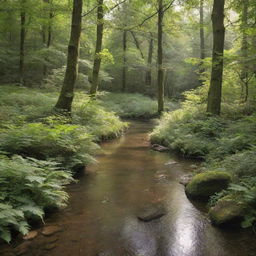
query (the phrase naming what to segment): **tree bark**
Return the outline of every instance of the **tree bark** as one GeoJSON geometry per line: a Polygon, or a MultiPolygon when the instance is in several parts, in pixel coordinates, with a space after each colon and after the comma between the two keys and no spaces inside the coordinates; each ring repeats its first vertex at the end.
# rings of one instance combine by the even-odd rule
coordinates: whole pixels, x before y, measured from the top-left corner
{"type": "Polygon", "coordinates": [[[124,93],[127,89],[127,32],[126,28],[123,32],[123,62],[122,79],[122,90],[124,93]]]}
{"type": "MultiPolygon", "coordinates": [[[[48,49],[50,48],[52,40],[52,20],[54,16],[52,8],[50,8],[48,16],[48,26],[44,26],[43,29],[43,43],[46,47],[48,49]]],[[[46,76],[48,71],[48,68],[46,63],[48,60],[47,56],[45,59],[45,62],[43,66],[43,75],[46,76]]],[[[49,5],[51,4],[50,0],[42,0],[49,5]]]]}
{"type": "Polygon", "coordinates": [[[104,19],[103,0],[98,0],[97,15],[97,32],[96,47],[95,52],[93,69],[92,76],[92,82],[90,90],[90,94],[91,96],[95,96],[97,92],[99,84],[99,75],[101,63],[101,58],[100,54],[102,50],[103,33],[104,27],[104,23],[103,19],[104,19]]]}
{"type": "Polygon", "coordinates": [[[249,2],[248,0],[244,0],[243,2],[242,21],[242,43],[241,50],[244,63],[242,69],[241,78],[243,85],[241,86],[245,86],[245,90],[243,94],[244,100],[244,102],[247,102],[249,94],[249,74],[248,72],[249,68],[247,64],[246,66],[246,62],[248,57],[248,38],[246,29],[248,25],[248,8],[249,2]]]}
{"type": "Polygon", "coordinates": [[[82,12],[83,0],[73,0],[73,8],[72,19],[71,32],[68,50],[67,65],[63,85],[57,102],[55,108],[64,112],[71,113],[72,104],[74,96],[74,91],[75,83],[77,78],[78,70],[78,60],[79,56],[80,38],[81,34],[82,12]]]}
{"type": "Polygon", "coordinates": [[[148,52],[147,69],[145,80],[146,86],[151,87],[152,81],[152,62],[153,56],[154,42],[153,35],[150,33],[151,36],[149,44],[148,52]]]}
{"type": "Polygon", "coordinates": [[[25,8],[26,0],[22,0],[21,3],[20,21],[20,52],[19,69],[19,76],[20,84],[23,85],[24,85],[24,68],[25,50],[25,43],[26,31],[25,27],[26,19],[26,15],[25,8]]]}
{"type": "Polygon", "coordinates": [[[160,114],[163,112],[164,108],[164,83],[163,60],[163,18],[164,14],[163,5],[163,0],[158,0],[158,113],[160,114]]]}
{"type": "Polygon", "coordinates": [[[205,41],[204,24],[204,0],[200,0],[200,56],[201,60],[199,72],[200,78],[200,85],[203,85],[204,81],[202,78],[202,76],[205,71],[205,69],[203,67],[205,56],[205,41]]]}
{"type": "Polygon", "coordinates": [[[222,86],[223,72],[223,65],[224,45],[225,37],[224,16],[224,12],[225,0],[214,0],[212,16],[213,36],[213,44],[212,65],[212,69],[210,85],[208,96],[207,112],[208,112],[214,115],[220,115],[221,109],[222,86]]]}

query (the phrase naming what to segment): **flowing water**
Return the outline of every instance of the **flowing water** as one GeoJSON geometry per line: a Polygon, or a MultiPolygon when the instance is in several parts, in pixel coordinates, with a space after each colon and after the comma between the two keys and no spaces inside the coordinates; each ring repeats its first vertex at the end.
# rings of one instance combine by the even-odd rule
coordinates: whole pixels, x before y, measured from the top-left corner
{"type": "Polygon", "coordinates": [[[256,256],[256,235],[251,231],[244,231],[240,229],[219,229],[211,226],[203,207],[196,206],[188,200],[184,192],[184,186],[178,183],[181,176],[192,171],[191,162],[176,158],[167,153],[161,153],[150,150],[147,133],[152,129],[152,123],[140,122],[132,122],[131,128],[122,138],[102,144],[102,153],[97,157],[98,163],[88,167],[86,173],[77,184],[71,185],[68,189],[71,197],[68,207],[47,219],[46,225],[60,225],[63,230],[50,238],[41,236],[30,242],[29,249],[23,254],[27,256],[31,255],[64,256],[145,256],[256,256]],[[136,217],[145,207],[159,205],[164,205],[167,214],[161,218],[148,222],[142,222],[136,217]]]}

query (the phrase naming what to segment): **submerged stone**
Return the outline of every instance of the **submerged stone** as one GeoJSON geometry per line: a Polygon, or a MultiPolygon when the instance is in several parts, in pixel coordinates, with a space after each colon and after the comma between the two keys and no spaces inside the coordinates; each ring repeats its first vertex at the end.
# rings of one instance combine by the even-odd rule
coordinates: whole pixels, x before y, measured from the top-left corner
{"type": "Polygon", "coordinates": [[[246,209],[246,205],[235,201],[228,196],[226,196],[218,201],[216,205],[209,210],[209,215],[210,219],[213,224],[218,226],[226,224],[241,222],[244,216],[246,209]]]}
{"type": "Polygon", "coordinates": [[[175,165],[179,163],[175,161],[174,161],[169,161],[164,164],[166,165],[175,165]]]}
{"type": "Polygon", "coordinates": [[[227,188],[231,181],[231,175],[225,172],[219,171],[208,171],[210,172],[201,173],[197,175],[195,175],[186,187],[186,193],[188,197],[195,198],[207,198],[215,194],[215,193],[227,188]]]}
{"type": "Polygon", "coordinates": [[[156,151],[163,152],[169,151],[169,148],[167,147],[165,147],[161,145],[157,144],[153,144],[151,147],[152,149],[156,151]]]}
{"type": "Polygon", "coordinates": [[[44,249],[49,251],[50,250],[54,249],[56,246],[56,244],[52,243],[51,244],[47,244],[44,248],[44,249]]]}
{"type": "Polygon", "coordinates": [[[42,233],[42,234],[46,236],[50,236],[58,232],[61,232],[62,230],[63,229],[59,226],[47,226],[43,228],[42,233]]]}
{"type": "Polygon", "coordinates": [[[15,248],[15,254],[19,256],[19,255],[23,255],[23,254],[27,253],[31,245],[31,241],[27,241],[21,244],[15,248]]]}
{"type": "Polygon", "coordinates": [[[162,217],[167,213],[165,208],[161,205],[162,206],[152,206],[146,207],[146,208],[141,210],[141,211],[137,216],[139,220],[145,222],[149,222],[158,219],[162,217]]]}
{"type": "Polygon", "coordinates": [[[38,236],[38,232],[36,231],[30,231],[30,232],[22,238],[25,240],[31,240],[37,237],[38,236]]]}

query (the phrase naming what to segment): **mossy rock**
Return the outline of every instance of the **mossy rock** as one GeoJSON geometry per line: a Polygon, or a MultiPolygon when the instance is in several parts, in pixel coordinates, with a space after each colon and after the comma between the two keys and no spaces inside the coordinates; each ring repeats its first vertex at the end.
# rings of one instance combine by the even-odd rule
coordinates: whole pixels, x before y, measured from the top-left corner
{"type": "Polygon", "coordinates": [[[228,196],[226,196],[218,201],[216,205],[209,210],[209,216],[211,221],[214,225],[221,226],[221,225],[239,223],[242,221],[245,214],[247,208],[245,204],[237,202],[228,196]]]}
{"type": "Polygon", "coordinates": [[[201,173],[197,175],[195,175],[186,187],[186,193],[188,197],[193,198],[208,198],[213,195],[217,192],[219,192],[222,190],[227,188],[231,181],[231,175],[225,172],[217,171],[208,171],[210,172],[201,173]]]}

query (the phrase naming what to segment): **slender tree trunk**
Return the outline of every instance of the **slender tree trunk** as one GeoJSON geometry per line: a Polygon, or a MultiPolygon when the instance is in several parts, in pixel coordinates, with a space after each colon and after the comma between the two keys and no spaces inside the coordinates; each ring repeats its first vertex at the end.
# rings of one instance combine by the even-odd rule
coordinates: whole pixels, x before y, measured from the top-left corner
{"type": "Polygon", "coordinates": [[[163,60],[163,18],[164,14],[163,7],[163,0],[158,0],[158,113],[160,114],[163,112],[164,108],[164,83],[163,60]]]}
{"type": "Polygon", "coordinates": [[[19,76],[20,84],[23,85],[24,85],[24,68],[25,50],[25,43],[26,31],[25,27],[26,19],[26,15],[25,8],[26,0],[22,0],[21,3],[20,21],[20,52],[19,69],[19,76]]]}
{"type": "Polygon", "coordinates": [[[201,60],[199,72],[200,76],[200,84],[203,85],[204,81],[202,78],[202,76],[205,71],[205,69],[203,67],[205,56],[205,43],[204,26],[204,0],[200,0],[200,56],[201,60]]]}
{"type": "Polygon", "coordinates": [[[70,113],[74,96],[74,89],[78,71],[78,60],[79,56],[80,38],[81,33],[82,13],[83,0],[73,0],[73,8],[72,19],[71,32],[68,50],[67,65],[63,85],[57,102],[55,108],[64,112],[70,113]]]}
{"type": "MultiPolygon", "coordinates": [[[[256,33],[253,34],[255,35],[253,35],[251,43],[252,43],[253,50],[256,51],[256,33]]],[[[253,67],[253,71],[255,78],[256,76],[256,63],[254,63],[253,67]]],[[[254,20],[254,24],[256,24],[256,16],[255,14],[254,20]]]]}
{"type": "Polygon", "coordinates": [[[146,86],[151,87],[152,81],[152,63],[153,55],[154,41],[152,33],[151,36],[149,44],[148,55],[147,66],[147,70],[145,80],[146,86]]]}
{"type": "Polygon", "coordinates": [[[124,93],[127,89],[127,30],[124,30],[123,33],[123,62],[122,79],[122,90],[124,93]]]}
{"type": "Polygon", "coordinates": [[[245,86],[245,92],[243,96],[244,98],[244,102],[247,102],[249,94],[249,83],[248,79],[249,75],[248,70],[249,68],[247,64],[246,63],[248,56],[248,38],[246,29],[248,25],[248,8],[249,2],[248,0],[244,0],[243,2],[242,21],[242,45],[241,50],[244,61],[244,63],[242,69],[241,79],[243,84],[242,86],[245,86]]]}
{"type": "Polygon", "coordinates": [[[142,59],[144,59],[143,51],[142,50],[140,46],[140,44],[134,32],[132,31],[130,31],[131,34],[134,40],[136,48],[137,48],[140,53],[142,59]]]}
{"type": "MultiPolygon", "coordinates": [[[[54,16],[52,8],[50,8],[48,16],[48,25],[43,27],[43,43],[46,47],[48,49],[50,48],[52,40],[52,20],[54,16]]],[[[43,66],[43,75],[46,76],[48,71],[48,68],[46,63],[48,60],[47,56],[46,58],[45,56],[45,62],[43,66]]],[[[42,0],[49,5],[50,5],[50,0],[42,0]]]]}
{"type": "Polygon", "coordinates": [[[213,32],[213,46],[212,65],[212,69],[210,87],[208,97],[207,112],[216,115],[220,115],[221,109],[222,86],[223,72],[223,67],[224,45],[225,37],[224,16],[224,12],[225,0],[214,0],[212,16],[213,32]]]}
{"type": "Polygon", "coordinates": [[[52,20],[54,16],[53,10],[51,9],[49,14],[49,18],[48,31],[47,44],[47,48],[49,48],[51,46],[52,42],[52,20]]]}
{"type": "Polygon", "coordinates": [[[101,63],[101,58],[100,54],[102,50],[103,33],[104,27],[104,19],[103,0],[98,0],[97,17],[97,32],[96,47],[95,52],[93,69],[92,78],[92,82],[90,90],[90,95],[95,96],[97,92],[99,84],[99,75],[101,63]]]}

